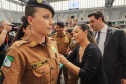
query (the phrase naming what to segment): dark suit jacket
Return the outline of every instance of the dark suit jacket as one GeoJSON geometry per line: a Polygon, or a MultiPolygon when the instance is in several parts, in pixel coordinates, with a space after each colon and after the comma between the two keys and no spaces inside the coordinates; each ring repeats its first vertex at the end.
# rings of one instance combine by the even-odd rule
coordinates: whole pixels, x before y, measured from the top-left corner
{"type": "Polygon", "coordinates": [[[104,44],[104,50],[103,59],[104,63],[105,71],[109,84],[122,84],[120,83],[121,79],[121,78],[125,78],[126,80],[126,37],[124,31],[122,30],[117,29],[108,27],[106,38],[106,40],[104,44]],[[122,59],[122,64],[120,63],[120,59],[122,59]]]}

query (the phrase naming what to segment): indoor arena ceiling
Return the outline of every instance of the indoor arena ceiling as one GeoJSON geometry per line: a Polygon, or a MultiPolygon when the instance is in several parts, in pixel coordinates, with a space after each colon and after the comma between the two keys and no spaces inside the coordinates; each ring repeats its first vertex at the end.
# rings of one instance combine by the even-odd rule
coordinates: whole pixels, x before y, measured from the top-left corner
{"type": "MultiPolygon", "coordinates": [[[[62,1],[66,1],[64,0],[46,0],[49,2],[53,2],[62,1]]],[[[26,2],[26,0],[20,0],[18,1],[26,2]]]]}
{"type": "MultiPolygon", "coordinates": [[[[6,0],[9,1],[23,6],[23,4],[24,6],[27,0],[6,0]]],[[[51,2],[64,1],[69,1],[67,0],[46,0],[50,3],[51,2]]]]}

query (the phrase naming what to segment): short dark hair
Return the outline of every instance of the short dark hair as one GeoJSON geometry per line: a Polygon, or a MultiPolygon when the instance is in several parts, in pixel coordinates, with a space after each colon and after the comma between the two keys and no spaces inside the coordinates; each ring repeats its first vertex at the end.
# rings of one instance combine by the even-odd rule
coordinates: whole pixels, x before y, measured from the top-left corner
{"type": "Polygon", "coordinates": [[[102,12],[100,11],[95,11],[93,12],[89,14],[88,13],[88,17],[94,16],[97,20],[101,17],[102,17],[102,21],[104,22],[104,16],[102,12]]]}

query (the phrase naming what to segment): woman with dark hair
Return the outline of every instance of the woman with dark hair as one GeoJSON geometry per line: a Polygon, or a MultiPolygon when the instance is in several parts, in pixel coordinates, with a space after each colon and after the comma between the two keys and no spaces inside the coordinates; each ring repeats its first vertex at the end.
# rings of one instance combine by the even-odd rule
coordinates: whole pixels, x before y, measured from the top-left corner
{"type": "Polygon", "coordinates": [[[95,41],[93,37],[93,33],[89,30],[88,25],[87,25],[83,23],[78,23],[73,30],[74,34],[73,35],[74,39],[76,42],[77,43],[81,45],[77,45],[77,47],[67,56],[67,60],[63,55],[59,55],[60,57],[60,62],[63,64],[69,69],[76,75],[80,77],[81,81],[81,84],[107,84],[107,80],[105,74],[103,66],[102,57],[102,55],[98,47],[97,46],[95,41]],[[73,65],[72,62],[75,61],[75,62],[73,65]]]}
{"type": "Polygon", "coordinates": [[[30,26],[27,20],[26,16],[22,16],[21,21],[22,19],[23,24],[21,25],[15,38],[16,38],[16,40],[27,37],[30,31],[30,26]]]}
{"type": "MultiPolygon", "coordinates": [[[[60,64],[58,55],[58,50],[57,48],[56,41],[49,37],[46,36],[50,34],[51,34],[52,27],[54,24],[52,19],[54,15],[54,11],[51,5],[45,0],[28,0],[26,4],[25,11],[25,15],[29,24],[31,28],[31,30],[29,34],[26,38],[27,39],[23,40],[15,41],[8,50],[7,53],[7,54],[3,63],[2,69],[4,76],[5,74],[5,79],[3,76],[3,82],[2,84],[43,84],[55,84],[59,73],[59,68],[60,64]]],[[[20,36],[19,38],[21,38],[20,36]]]]}
{"type": "Polygon", "coordinates": [[[18,40],[22,40],[26,38],[30,32],[30,26],[28,22],[26,17],[24,16],[23,15],[21,19],[23,23],[21,24],[18,30],[16,35],[13,39],[11,43],[12,46],[13,42],[17,41],[18,40]]]}

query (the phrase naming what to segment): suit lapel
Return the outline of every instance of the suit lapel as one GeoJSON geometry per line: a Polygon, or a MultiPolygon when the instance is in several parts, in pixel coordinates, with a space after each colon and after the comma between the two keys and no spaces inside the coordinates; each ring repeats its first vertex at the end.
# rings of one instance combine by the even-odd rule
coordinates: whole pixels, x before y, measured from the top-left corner
{"type": "Polygon", "coordinates": [[[112,29],[108,27],[107,34],[106,35],[106,39],[104,43],[104,53],[105,51],[107,46],[110,38],[111,38],[112,33],[112,29]]]}

